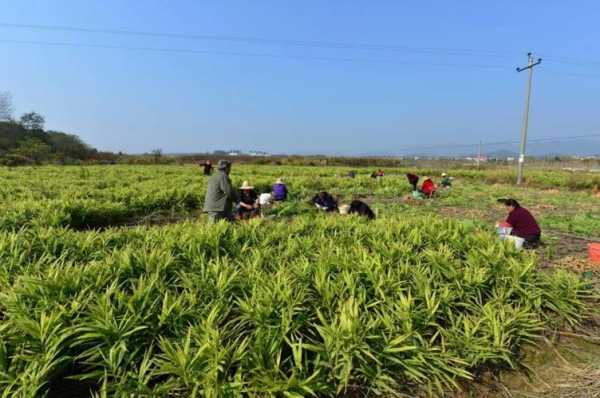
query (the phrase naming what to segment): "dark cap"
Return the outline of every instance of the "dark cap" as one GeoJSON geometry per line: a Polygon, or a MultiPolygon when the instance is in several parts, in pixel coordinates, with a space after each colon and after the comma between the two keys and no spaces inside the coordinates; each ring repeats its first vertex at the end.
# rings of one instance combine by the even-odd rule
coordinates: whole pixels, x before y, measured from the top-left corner
{"type": "Polygon", "coordinates": [[[231,166],[231,162],[227,160],[219,160],[218,163],[217,168],[220,170],[224,170],[231,166]]]}

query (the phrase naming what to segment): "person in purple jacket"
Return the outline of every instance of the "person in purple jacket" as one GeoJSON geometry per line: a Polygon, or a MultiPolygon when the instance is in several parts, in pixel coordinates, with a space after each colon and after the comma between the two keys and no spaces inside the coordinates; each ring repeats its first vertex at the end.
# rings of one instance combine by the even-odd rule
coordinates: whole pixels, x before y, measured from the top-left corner
{"type": "Polygon", "coordinates": [[[498,203],[504,205],[508,211],[508,218],[502,223],[509,226],[512,228],[511,235],[520,237],[525,240],[524,246],[527,248],[535,248],[540,244],[541,230],[536,220],[530,212],[519,204],[515,199],[509,198],[498,199],[498,203]]]}
{"type": "Polygon", "coordinates": [[[274,201],[284,201],[287,199],[288,191],[286,186],[283,182],[281,178],[278,178],[275,183],[272,187],[272,196],[274,201]]]}

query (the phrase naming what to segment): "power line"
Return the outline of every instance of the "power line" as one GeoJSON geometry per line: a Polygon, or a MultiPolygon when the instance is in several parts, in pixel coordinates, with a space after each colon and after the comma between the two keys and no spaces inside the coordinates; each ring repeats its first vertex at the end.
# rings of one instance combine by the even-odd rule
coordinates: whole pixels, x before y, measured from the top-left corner
{"type": "Polygon", "coordinates": [[[176,39],[205,40],[248,43],[285,46],[312,47],[336,49],[352,49],[419,53],[430,54],[439,54],[465,56],[483,56],[505,58],[512,58],[518,54],[517,52],[508,54],[495,51],[477,49],[455,48],[444,48],[428,47],[418,48],[401,45],[379,44],[324,41],[312,41],[258,37],[250,37],[227,35],[191,34],[160,32],[138,31],[122,29],[101,29],[81,27],[52,25],[18,24],[14,23],[0,22],[0,26],[12,28],[38,30],[73,32],[102,34],[147,37],[159,37],[176,39]]]}
{"type": "Polygon", "coordinates": [[[558,64],[562,64],[574,66],[587,66],[592,65],[596,66],[600,65],[600,61],[594,60],[585,60],[573,58],[558,57],[550,56],[549,59],[545,58],[545,62],[548,62],[558,64]]]}
{"type": "MultiPolygon", "coordinates": [[[[489,142],[481,141],[480,143],[462,144],[435,145],[429,146],[421,146],[401,147],[395,149],[402,151],[427,150],[436,149],[452,149],[471,148],[475,148],[479,145],[491,146],[508,145],[513,145],[520,144],[520,141],[503,141],[489,142]]],[[[527,140],[531,143],[550,143],[574,140],[596,138],[600,138],[600,133],[596,134],[579,135],[558,137],[549,137],[527,140]]]]}
{"type": "Polygon", "coordinates": [[[191,54],[202,54],[225,55],[252,57],[263,57],[285,59],[312,60],[342,62],[384,63],[392,63],[395,65],[415,65],[441,67],[457,67],[462,68],[506,70],[508,69],[497,65],[464,64],[426,62],[413,62],[399,61],[389,58],[347,58],[297,55],[265,53],[258,53],[227,51],[213,50],[201,50],[182,48],[131,47],[127,46],[85,43],[67,42],[36,41],[26,40],[10,40],[0,39],[0,43],[19,44],[48,46],[61,47],[86,48],[107,49],[112,49],[130,51],[155,52],[161,52],[191,54]]]}
{"type": "MultiPolygon", "coordinates": [[[[268,45],[307,47],[339,49],[346,49],[380,51],[405,52],[423,54],[439,54],[455,56],[467,56],[474,57],[481,56],[511,59],[519,55],[518,51],[499,51],[484,49],[457,48],[424,47],[418,48],[404,45],[348,42],[326,41],[314,41],[230,35],[198,34],[163,32],[141,31],[122,29],[93,28],[72,26],[32,24],[24,24],[5,22],[0,22],[0,27],[33,30],[73,32],[112,35],[145,37],[213,41],[232,42],[268,45]]],[[[600,65],[600,61],[592,61],[553,55],[544,53],[545,58],[550,62],[572,65],[587,64],[595,64],[600,65]]]]}
{"type": "Polygon", "coordinates": [[[545,69],[539,73],[544,74],[560,75],[574,77],[580,77],[596,79],[600,79],[600,74],[575,73],[558,71],[551,69],[545,69]]]}

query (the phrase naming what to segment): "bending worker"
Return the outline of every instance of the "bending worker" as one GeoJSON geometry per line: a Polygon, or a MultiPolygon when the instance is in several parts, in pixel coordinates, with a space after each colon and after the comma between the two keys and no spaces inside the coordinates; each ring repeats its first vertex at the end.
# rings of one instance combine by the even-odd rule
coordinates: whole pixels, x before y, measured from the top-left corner
{"type": "Polygon", "coordinates": [[[438,188],[436,186],[430,177],[425,176],[423,179],[424,181],[421,188],[421,192],[428,198],[432,198],[438,188]]]}
{"type": "Polygon", "coordinates": [[[231,171],[231,163],[226,160],[219,160],[217,167],[217,172],[208,180],[207,189],[203,211],[207,213],[212,222],[216,222],[220,220],[232,221],[234,220],[232,211],[233,203],[237,201],[237,192],[233,187],[229,175],[231,171]]]}
{"type": "Polygon", "coordinates": [[[519,237],[525,240],[524,247],[527,248],[534,248],[539,245],[541,236],[541,230],[536,220],[528,210],[520,206],[520,204],[514,199],[509,198],[505,199],[498,199],[498,203],[503,204],[508,212],[508,218],[500,224],[512,228],[511,235],[519,237]]]}

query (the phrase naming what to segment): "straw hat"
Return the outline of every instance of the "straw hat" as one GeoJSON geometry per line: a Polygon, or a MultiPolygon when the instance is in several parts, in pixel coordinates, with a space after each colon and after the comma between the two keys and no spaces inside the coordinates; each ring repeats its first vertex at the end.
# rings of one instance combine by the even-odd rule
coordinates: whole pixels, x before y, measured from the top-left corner
{"type": "Polygon", "coordinates": [[[442,177],[446,177],[447,176],[447,172],[446,174],[445,172],[441,174],[442,177]]]}
{"type": "Polygon", "coordinates": [[[424,176],[423,179],[424,181],[430,179],[430,177],[428,176],[424,176]]]}
{"type": "Polygon", "coordinates": [[[283,182],[281,178],[276,178],[278,179],[274,182],[277,184],[283,184],[283,182]]]}
{"type": "Polygon", "coordinates": [[[248,181],[243,181],[242,186],[239,188],[243,190],[254,189],[254,187],[250,185],[249,185],[248,181]]]}
{"type": "Polygon", "coordinates": [[[339,213],[343,215],[347,215],[348,214],[350,209],[350,205],[341,205],[339,208],[339,213]]]}

